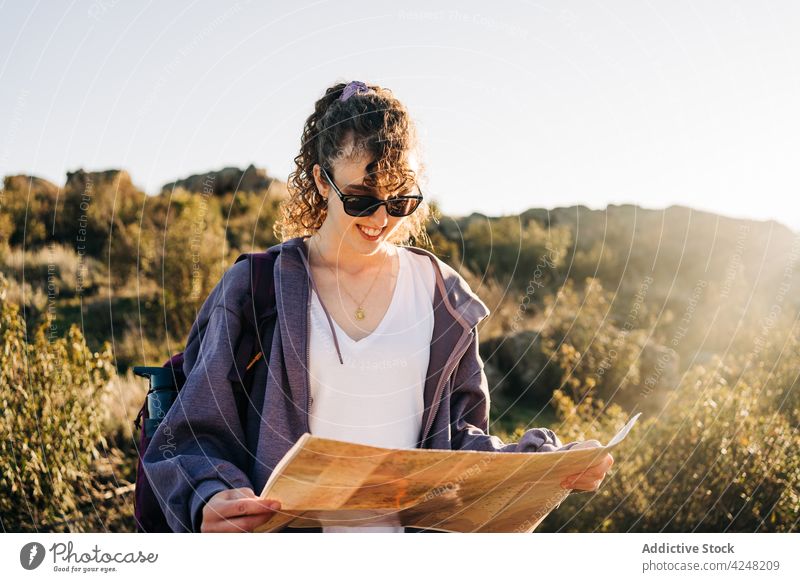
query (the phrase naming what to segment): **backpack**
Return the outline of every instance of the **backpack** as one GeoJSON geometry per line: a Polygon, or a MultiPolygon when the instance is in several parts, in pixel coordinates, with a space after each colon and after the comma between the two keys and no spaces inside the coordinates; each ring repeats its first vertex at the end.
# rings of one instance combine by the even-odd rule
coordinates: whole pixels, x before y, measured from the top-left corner
{"type": "MultiPolygon", "coordinates": [[[[235,262],[246,260],[251,261],[251,288],[243,307],[244,323],[238,340],[233,364],[228,376],[231,380],[242,426],[246,423],[248,405],[251,401],[252,386],[256,365],[266,366],[276,322],[276,310],[273,269],[278,252],[266,252],[241,254],[235,262]]],[[[134,374],[151,378],[151,385],[144,402],[134,421],[134,425],[139,434],[139,440],[134,503],[136,528],[137,532],[172,532],[154,490],[145,473],[142,461],[160,420],[148,418],[148,399],[154,397],[155,390],[159,389],[164,394],[164,378],[169,379],[165,409],[173,403],[187,378],[183,369],[184,352],[173,354],[160,368],[134,367],[134,374]],[[159,382],[154,382],[155,375],[159,377],[159,382]]],[[[204,325],[195,333],[190,333],[187,344],[201,341],[204,330],[204,325]]]]}

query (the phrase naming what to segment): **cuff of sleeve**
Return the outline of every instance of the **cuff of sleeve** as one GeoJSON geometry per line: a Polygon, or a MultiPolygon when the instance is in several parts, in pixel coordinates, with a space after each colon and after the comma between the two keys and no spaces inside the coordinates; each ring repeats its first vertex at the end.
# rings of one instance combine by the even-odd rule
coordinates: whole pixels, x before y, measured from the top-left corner
{"type": "Polygon", "coordinates": [[[230,488],[226,483],[220,480],[207,480],[201,482],[195,489],[192,496],[190,504],[190,513],[192,521],[192,532],[200,532],[202,520],[202,511],[204,506],[212,496],[222,491],[230,488]]]}
{"type": "Polygon", "coordinates": [[[552,452],[557,450],[563,445],[557,436],[552,430],[545,428],[534,428],[526,431],[520,440],[517,447],[517,452],[552,452]]]}

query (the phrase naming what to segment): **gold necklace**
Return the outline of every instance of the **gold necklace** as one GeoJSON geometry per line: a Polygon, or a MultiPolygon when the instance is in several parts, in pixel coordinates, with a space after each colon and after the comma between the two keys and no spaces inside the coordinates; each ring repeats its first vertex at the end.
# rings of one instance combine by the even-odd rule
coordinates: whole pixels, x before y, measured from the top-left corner
{"type": "MultiPolygon", "coordinates": [[[[363,302],[365,301],[377,280],[378,276],[382,271],[384,265],[388,256],[388,252],[373,281],[363,299],[359,303],[345,287],[341,287],[358,306],[355,311],[354,315],[357,320],[363,320],[366,316],[363,306],[363,302]]],[[[336,278],[338,287],[338,275],[328,263],[324,263],[327,268],[333,273],[336,278]]],[[[315,238],[314,242],[317,249],[318,254],[322,259],[322,255],[318,243],[315,238]]]]}

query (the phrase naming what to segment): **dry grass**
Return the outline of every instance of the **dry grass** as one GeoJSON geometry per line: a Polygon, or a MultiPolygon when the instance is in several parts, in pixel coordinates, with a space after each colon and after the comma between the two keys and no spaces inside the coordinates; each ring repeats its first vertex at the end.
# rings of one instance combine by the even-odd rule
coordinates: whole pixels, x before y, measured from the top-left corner
{"type": "Polygon", "coordinates": [[[144,401],[148,389],[146,380],[135,376],[131,369],[123,375],[117,375],[110,380],[103,393],[101,402],[103,434],[118,442],[139,438],[134,432],[133,422],[144,401]]]}
{"type": "Polygon", "coordinates": [[[106,270],[103,264],[95,258],[87,256],[82,257],[69,245],[53,244],[33,250],[25,250],[20,247],[14,247],[7,250],[1,270],[12,279],[29,283],[38,289],[46,290],[49,286],[61,295],[70,296],[107,284],[106,270]]]}

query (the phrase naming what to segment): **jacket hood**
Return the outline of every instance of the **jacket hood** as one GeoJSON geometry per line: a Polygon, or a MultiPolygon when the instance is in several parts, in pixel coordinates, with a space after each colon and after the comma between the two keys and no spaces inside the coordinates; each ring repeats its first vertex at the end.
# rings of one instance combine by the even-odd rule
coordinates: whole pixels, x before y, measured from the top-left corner
{"type": "Polygon", "coordinates": [[[437,281],[441,282],[445,289],[443,296],[447,298],[453,308],[459,315],[465,328],[473,328],[481,321],[491,313],[489,309],[485,304],[471,288],[463,277],[449,265],[427,250],[412,246],[402,246],[415,253],[428,256],[433,262],[437,272],[437,281]]]}

